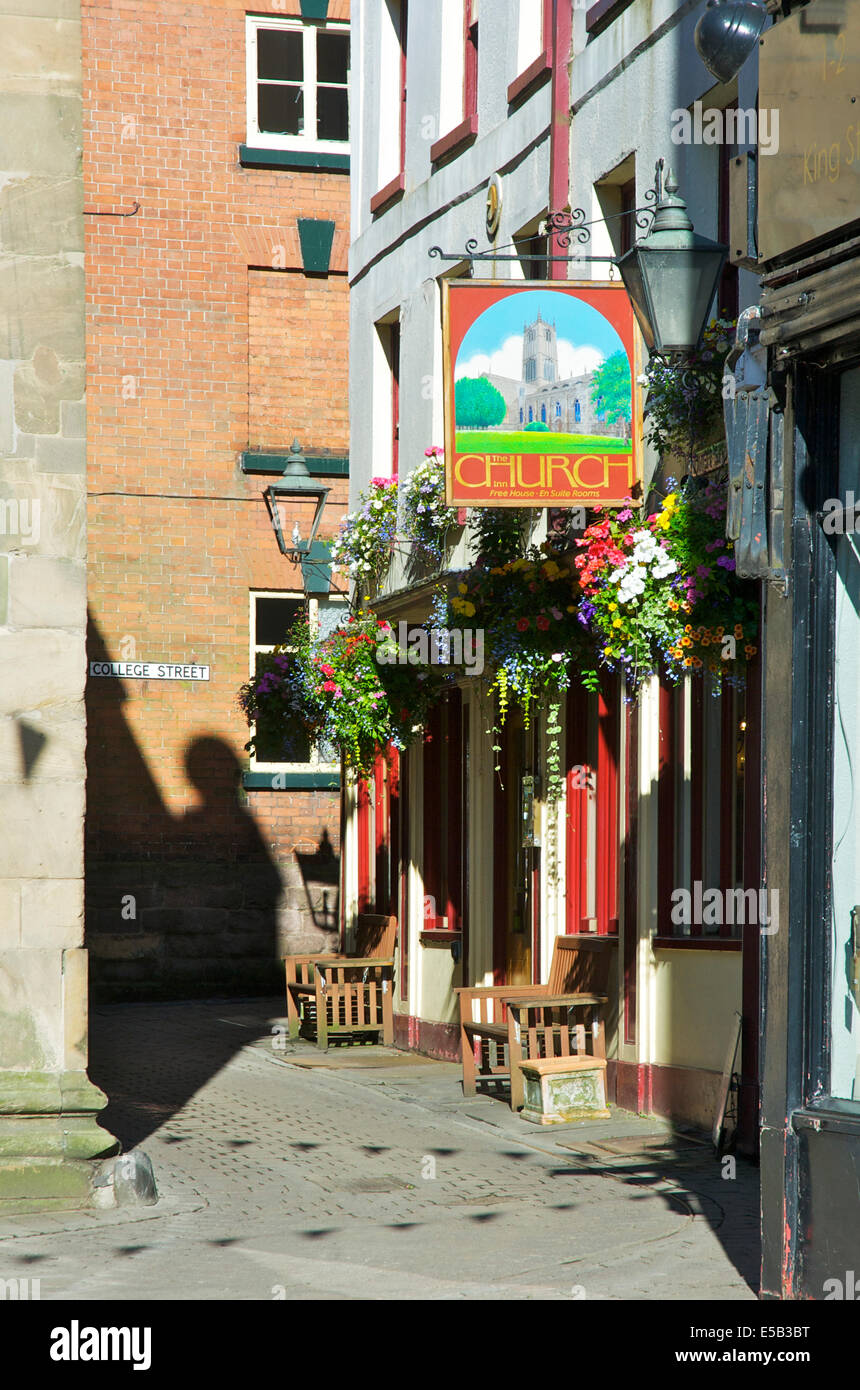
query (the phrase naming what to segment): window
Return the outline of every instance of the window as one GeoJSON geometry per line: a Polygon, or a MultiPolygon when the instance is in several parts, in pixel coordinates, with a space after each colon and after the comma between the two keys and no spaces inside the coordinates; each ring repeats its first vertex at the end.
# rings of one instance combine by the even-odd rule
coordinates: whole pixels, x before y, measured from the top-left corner
{"type": "MultiPolygon", "coordinates": [[[[303,613],[307,613],[312,630],[324,635],[336,628],[348,610],[345,602],[336,599],[306,598],[300,595],[268,592],[252,592],[250,596],[250,670],[253,675],[264,669],[274,649],[285,644],[295,620],[303,613]]],[[[312,745],[305,731],[298,723],[285,736],[281,724],[266,726],[262,721],[252,729],[257,743],[251,755],[251,771],[305,770],[309,768],[338,770],[339,762],[335,747],[327,745],[312,745]]]]}
{"type": "Polygon", "coordinates": [[[759,788],[746,784],[746,758],[750,722],[756,731],[758,717],[754,682],[751,675],[746,689],[735,689],[726,682],[716,698],[709,675],[691,677],[678,687],[660,683],[660,769],[658,779],[658,812],[662,831],[658,867],[658,931],[659,935],[739,939],[743,920],[755,920],[746,899],[742,908],[740,898],[758,883],[758,861],[751,820],[759,788]],[[690,911],[674,893],[682,888],[690,895],[690,911]],[[714,888],[722,894],[721,904],[715,905],[714,888]]]}
{"type": "Polygon", "coordinates": [[[574,418],[576,423],[581,423],[581,405],[579,399],[575,399],[574,406],[574,418]]]}
{"type": "Polygon", "coordinates": [[[247,144],[263,148],[349,153],[348,90],[350,43],[348,26],[341,24],[313,24],[294,19],[247,16],[246,23],[247,101],[247,144]]]}

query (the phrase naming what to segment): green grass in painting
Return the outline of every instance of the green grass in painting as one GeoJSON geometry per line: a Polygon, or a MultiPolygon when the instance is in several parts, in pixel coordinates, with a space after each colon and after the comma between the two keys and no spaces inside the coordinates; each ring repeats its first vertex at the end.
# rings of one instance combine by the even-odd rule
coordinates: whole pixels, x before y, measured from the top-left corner
{"type": "Polygon", "coordinates": [[[507,432],[488,429],[484,430],[456,430],[456,449],[458,453],[487,453],[544,455],[548,454],[609,453],[630,454],[632,441],[613,437],[576,435],[572,434],[516,431],[507,432]]]}

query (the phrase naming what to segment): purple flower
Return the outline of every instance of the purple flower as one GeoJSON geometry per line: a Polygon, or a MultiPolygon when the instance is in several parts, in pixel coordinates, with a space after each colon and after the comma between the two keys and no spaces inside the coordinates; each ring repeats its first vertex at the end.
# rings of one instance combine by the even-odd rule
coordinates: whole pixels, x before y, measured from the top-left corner
{"type": "Polygon", "coordinates": [[[697,575],[703,578],[709,578],[711,574],[711,567],[707,565],[699,565],[697,568],[697,575]]]}
{"type": "Polygon", "coordinates": [[[736,567],[734,559],[727,556],[720,556],[717,560],[717,565],[722,567],[728,571],[734,571],[736,567]]]}

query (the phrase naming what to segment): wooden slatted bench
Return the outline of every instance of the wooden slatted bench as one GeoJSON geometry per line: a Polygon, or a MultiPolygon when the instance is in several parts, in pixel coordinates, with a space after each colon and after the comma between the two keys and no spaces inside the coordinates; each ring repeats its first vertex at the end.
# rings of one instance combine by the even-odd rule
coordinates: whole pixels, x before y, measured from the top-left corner
{"type": "Polygon", "coordinates": [[[310,1022],[312,1012],[318,1046],[328,1048],[330,1035],[376,1032],[388,1046],[393,1043],[393,995],[394,953],[397,925],[396,916],[361,914],[357,919],[353,954],[331,952],[292,955],[285,958],[287,1009],[290,1039],[298,1039],[303,1021],[310,1022]]]}
{"type": "Polygon", "coordinates": [[[523,1104],[523,1082],[519,1064],[523,1058],[586,1055],[588,1043],[595,1057],[605,1057],[603,1006],[607,1003],[610,974],[617,938],[593,934],[556,937],[547,984],[531,986],[458,987],[459,999],[464,1096],[475,1095],[477,1081],[510,1078],[511,1108],[520,1109],[523,1104]]]}

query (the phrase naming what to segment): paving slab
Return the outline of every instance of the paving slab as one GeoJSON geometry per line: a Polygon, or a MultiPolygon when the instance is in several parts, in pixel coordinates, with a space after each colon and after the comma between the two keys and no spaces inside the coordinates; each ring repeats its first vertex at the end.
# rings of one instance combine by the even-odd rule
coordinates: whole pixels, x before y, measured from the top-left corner
{"type": "Polygon", "coordinates": [[[100,1006],[91,1012],[91,1074],[111,1099],[103,1122],[128,1148],[141,1147],[153,1161],[161,1201],[148,1209],[8,1217],[0,1225],[0,1277],[39,1276],[43,1300],[489,1300],[754,1299],[759,1258],[757,1170],[739,1158],[730,1181],[707,1147],[671,1133],[666,1122],[615,1110],[610,1120],[566,1126],[561,1134],[526,1124],[502,1100],[462,1096],[459,1067],[385,1049],[359,1050],[335,1066],[308,1043],[284,1044],[282,1000],[100,1006]]]}

